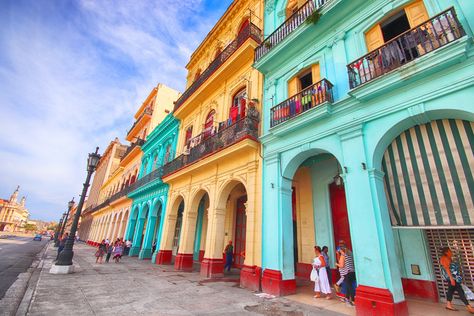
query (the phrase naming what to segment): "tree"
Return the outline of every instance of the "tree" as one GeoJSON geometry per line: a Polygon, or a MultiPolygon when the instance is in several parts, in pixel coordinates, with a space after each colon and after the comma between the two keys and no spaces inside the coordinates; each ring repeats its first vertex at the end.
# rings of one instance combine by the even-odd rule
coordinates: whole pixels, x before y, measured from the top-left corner
{"type": "Polygon", "coordinates": [[[34,224],[26,224],[22,227],[26,230],[24,231],[35,231],[37,230],[37,226],[34,224]]]}

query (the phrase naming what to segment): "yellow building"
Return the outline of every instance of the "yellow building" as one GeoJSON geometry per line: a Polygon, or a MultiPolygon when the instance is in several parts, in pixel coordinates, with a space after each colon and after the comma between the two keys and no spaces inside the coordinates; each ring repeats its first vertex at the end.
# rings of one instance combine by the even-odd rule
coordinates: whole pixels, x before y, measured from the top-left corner
{"type": "Polygon", "coordinates": [[[121,156],[118,164],[115,168],[111,167],[111,171],[109,177],[105,179],[99,190],[98,199],[98,204],[93,210],[92,217],[92,227],[89,239],[93,243],[97,243],[106,238],[112,241],[118,238],[123,238],[124,236],[132,202],[127,196],[130,191],[131,186],[138,178],[141,165],[142,152],[141,147],[144,143],[148,135],[173,108],[173,102],[179,97],[179,92],[162,84],[158,84],[151,92],[134,115],[135,120],[131,128],[126,135],[126,139],[130,144],[121,156]]]}
{"type": "Polygon", "coordinates": [[[19,204],[17,200],[19,191],[19,185],[11,196],[9,200],[0,199],[0,231],[7,231],[11,232],[22,231],[22,227],[28,222],[29,213],[25,206],[26,198],[23,196],[19,204]]]}
{"type": "Polygon", "coordinates": [[[201,275],[205,277],[218,277],[223,275],[224,269],[223,250],[230,240],[234,242],[234,268],[241,269],[241,286],[258,289],[261,259],[261,164],[259,136],[259,119],[262,77],[253,67],[254,51],[261,39],[263,2],[254,0],[234,1],[191,57],[188,64],[187,89],[175,104],[174,115],[180,122],[180,127],[176,159],[165,165],[163,181],[170,186],[163,233],[156,262],[160,264],[174,263],[176,270],[193,270],[193,264],[199,262],[201,275]]]}

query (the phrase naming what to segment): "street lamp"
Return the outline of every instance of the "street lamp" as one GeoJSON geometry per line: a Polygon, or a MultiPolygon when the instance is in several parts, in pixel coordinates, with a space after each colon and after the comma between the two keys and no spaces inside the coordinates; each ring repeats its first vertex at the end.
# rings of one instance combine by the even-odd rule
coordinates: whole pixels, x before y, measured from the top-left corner
{"type": "Polygon", "coordinates": [[[74,196],[71,201],[68,202],[68,211],[64,214],[66,214],[65,219],[63,223],[63,225],[60,236],[62,236],[64,233],[65,228],[67,224],[68,217],[75,203],[74,200],[74,196]]]}
{"type": "Polygon", "coordinates": [[[98,153],[99,147],[96,147],[95,153],[90,153],[88,157],[86,182],[83,185],[83,189],[80,198],[74,217],[70,233],[66,242],[63,250],[59,255],[57,262],[51,267],[50,273],[61,274],[65,274],[73,272],[73,268],[72,261],[74,253],[73,248],[75,237],[80,216],[89,185],[91,177],[96,168],[101,157],[98,153]]]}
{"type": "Polygon", "coordinates": [[[59,245],[59,234],[61,230],[63,219],[64,221],[65,213],[63,213],[61,218],[57,226],[54,239],[54,247],[58,247],[59,245]]]}

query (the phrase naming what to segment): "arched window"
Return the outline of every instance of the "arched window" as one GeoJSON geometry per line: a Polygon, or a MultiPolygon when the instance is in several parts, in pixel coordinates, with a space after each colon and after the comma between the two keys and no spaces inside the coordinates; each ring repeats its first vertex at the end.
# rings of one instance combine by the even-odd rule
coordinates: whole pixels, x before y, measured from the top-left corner
{"type": "Polygon", "coordinates": [[[246,30],[246,29],[249,25],[250,23],[249,19],[246,19],[246,20],[242,22],[239,28],[238,34],[239,34],[246,30]]]}
{"type": "Polygon", "coordinates": [[[193,82],[195,81],[200,77],[201,73],[201,69],[199,68],[195,74],[194,77],[193,82]]]}
{"type": "Polygon", "coordinates": [[[189,148],[191,137],[192,139],[192,133],[193,127],[192,125],[188,127],[186,131],[185,138],[184,146],[189,148]]]}
{"type": "Polygon", "coordinates": [[[156,169],[157,166],[158,154],[155,154],[153,163],[152,167],[152,171],[156,169]]]}
{"type": "Polygon", "coordinates": [[[208,114],[204,123],[204,127],[203,132],[204,138],[210,137],[213,133],[214,123],[215,110],[211,110],[208,114]]]}
{"type": "Polygon", "coordinates": [[[164,164],[165,164],[170,160],[171,148],[171,144],[168,144],[166,148],[166,151],[164,159],[164,164]]]}
{"type": "Polygon", "coordinates": [[[229,114],[229,119],[231,124],[244,117],[245,117],[246,104],[247,100],[247,94],[246,89],[245,87],[240,90],[234,95],[232,103],[229,114]]]}

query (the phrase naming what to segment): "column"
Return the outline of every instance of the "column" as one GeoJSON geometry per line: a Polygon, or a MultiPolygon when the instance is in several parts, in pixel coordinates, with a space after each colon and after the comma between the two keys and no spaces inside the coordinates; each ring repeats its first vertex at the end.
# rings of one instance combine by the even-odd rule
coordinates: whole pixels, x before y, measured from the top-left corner
{"type": "Polygon", "coordinates": [[[257,237],[259,229],[257,227],[257,215],[255,211],[257,202],[256,195],[262,193],[256,185],[257,168],[252,168],[248,170],[247,177],[247,186],[248,190],[247,195],[247,202],[245,203],[246,221],[246,231],[245,254],[245,258],[244,265],[241,270],[240,279],[240,286],[257,292],[260,288],[260,281],[261,267],[257,266],[256,257],[256,249],[257,237]]]}
{"type": "Polygon", "coordinates": [[[293,245],[293,236],[291,198],[291,181],[285,179],[280,175],[279,166],[280,161],[278,155],[274,155],[264,161],[264,173],[262,189],[263,190],[262,223],[262,240],[263,244],[262,255],[262,266],[263,270],[262,281],[262,291],[273,295],[282,296],[292,294],[296,292],[296,286],[294,266],[293,245]]]}
{"type": "Polygon", "coordinates": [[[153,215],[151,210],[150,210],[145,233],[145,239],[143,242],[143,246],[139,253],[139,259],[151,258],[152,254],[152,249],[153,235],[156,224],[157,217],[153,215]]]}
{"type": "Polygon", "coordinates": [[[180,242],[177,256],[175,262],[175,270],[178,270],[191,272],[193,269],[193,261],[194,239],[196,228],[197,214],[197,210],[191,210],[191,206],[189,202],[185,204],[185,208],[183,214],[183,222],[181,231],[180,242]]]}
{"type": "Polygon", "coordinates": [[[137,220],[134,233],[132,242],[132,246],[129,253],[129,256],[138,256],[140,250],[142,239],[142,232],[144,227],[145,219],[142,213],[147,207],[143,205],[140,209],[137,220]]]}
{"type": "Polygon", "coordinates": [[[163,230],[159,250],[156,256],[155,263],[158,264],[171,264],[172,258],[172,247],[177,218],[177,210],[171,214],[171,205],[168,205],[163,224],[163,230]]]}
{"type": "Polygon", "coordinates": [[[225,216],[225,209],[210,208],[208,230],[207,235],[205,255],[201,265],[201,276],[209,278],[222,277],[224,268],[223,255],[224,234],[225,216]]]}
{"type": "Polygon", "coordinates": [[[382,172],[375,170],[367,171],[362,163],[367,164],[364,150],[365,146],[363,131],[361,127],[346,132],[340,135],[344,158],[343,167],[348,169],[344,177],[348,212],[356,273],[357,281],[356,310],[358,315],[364,315],[368,313],[373,313],[387,315],[408,315],[408,311],[402,288],[400,270],[396,256],[393,235],[385,198],[382,172]]]}

